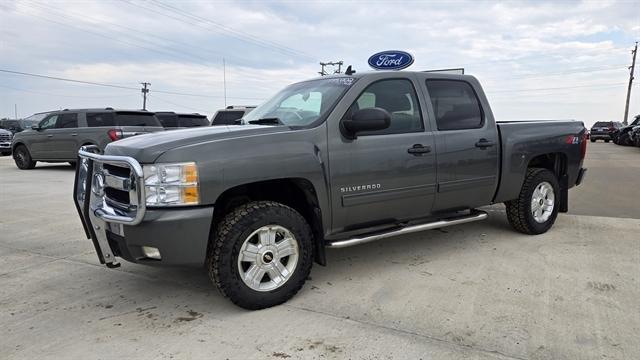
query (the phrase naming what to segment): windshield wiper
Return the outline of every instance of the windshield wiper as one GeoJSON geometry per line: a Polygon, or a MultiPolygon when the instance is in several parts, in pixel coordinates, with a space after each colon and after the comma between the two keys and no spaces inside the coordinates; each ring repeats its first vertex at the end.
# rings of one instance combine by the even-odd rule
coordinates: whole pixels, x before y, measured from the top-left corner
{"type": "Polygon", "coordinates": [[[280,125],[284,125],[280,120],[279,118],[275,117],[271,117],[267,118],[262,118],[255,120],[251,120],[247,122],[250,124],[263,124],[280,125]]]}

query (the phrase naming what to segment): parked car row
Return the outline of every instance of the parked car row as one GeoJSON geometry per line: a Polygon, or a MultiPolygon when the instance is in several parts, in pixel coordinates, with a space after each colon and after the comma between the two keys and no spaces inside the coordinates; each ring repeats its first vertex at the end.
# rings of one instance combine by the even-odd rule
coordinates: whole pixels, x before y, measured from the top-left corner
{"type": "Polygon", "coordinates": [[[179,113],[167,111],[155,112],[136,110],[121,110],[108,107],[99,109],[68,109],[38,113],[24,119],[15,120],[7,119],[0,120],[0,153],[5,156],[12,153],[17,166],[21,169],[33,169],[37,161],[48,162],[68,162],[74,165],[79,147],[87,145],[95,145],[101,153],[108,143],[135,135],[165,130],[195,127],[207,127],[211,125],[227,125],[240,124],[239,120],[256,107],[253,106],[230,106],[217,112],[210,123],[205,115],[194,113],[179,113]]]}
{"type": "Polygon", "coordinates": [[[612,135],[612,139],[615,144],[626,146],[640,146],[640,115],[636,115],[633,121],[629,125],[623,126],[618,129],[612,135]]]}

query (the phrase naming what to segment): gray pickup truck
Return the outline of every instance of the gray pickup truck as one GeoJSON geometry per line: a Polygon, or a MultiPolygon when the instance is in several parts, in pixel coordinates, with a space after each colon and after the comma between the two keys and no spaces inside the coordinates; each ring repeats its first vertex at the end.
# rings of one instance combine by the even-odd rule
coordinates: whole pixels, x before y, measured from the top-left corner
{"type": "Polygon", "coordinates": [[[496,122],[479,82],[473,76],[401,71],[324,77],[290,85],[243,118],[245,125],[187,129],[139,136],[109,144],[102,155],[92,153],[88,147],[80,150],[75,185],[74,198],[88,238],[93,240],[100,261],[110,267],[119,267],[118,257],[137,263],[156,265],[205,265],[215,286],[236,305],[249,309],[260,309],[287,301],[304,285],[314,261],[325,266],[325,248],[349,246],[408,233],[485,219],[488,214],[477,207],[504,202],[510,224],[518,231],[528,234],[544,234],[553,224],[559,212],[568,211],[568,189],[581,183],[585,171],[586,129],[579,121],[496,122]]]}

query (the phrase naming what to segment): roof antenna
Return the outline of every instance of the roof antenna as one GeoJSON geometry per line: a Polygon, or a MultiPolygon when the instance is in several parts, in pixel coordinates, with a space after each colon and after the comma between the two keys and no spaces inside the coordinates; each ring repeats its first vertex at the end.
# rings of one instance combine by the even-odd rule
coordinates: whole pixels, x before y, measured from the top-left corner
{"type": "Polygon", "coordinates": [[[352,65],[349,65],[345,71],[345,75],[352,75],[356,73],[356,71],[352,69],[352,65]]]}

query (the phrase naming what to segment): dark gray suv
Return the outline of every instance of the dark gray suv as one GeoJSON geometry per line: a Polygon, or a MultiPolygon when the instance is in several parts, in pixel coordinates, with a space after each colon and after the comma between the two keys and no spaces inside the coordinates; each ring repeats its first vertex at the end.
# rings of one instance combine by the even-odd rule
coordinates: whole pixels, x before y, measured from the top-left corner
{"type": "Polygon", "coordinates": [[[35,167],[37,161],[50,162],[75,162],[79,147],[87,145],[95,145],[102,152],[108,143],[130,136],[164,130],[153,112],[132,110],[115,110],[111,107],[101,109],[68,109],[51,112],[31,129],[15,134],[12,143],[13,156],[16,164],[20,169],[31,169],[35,167]]]}

